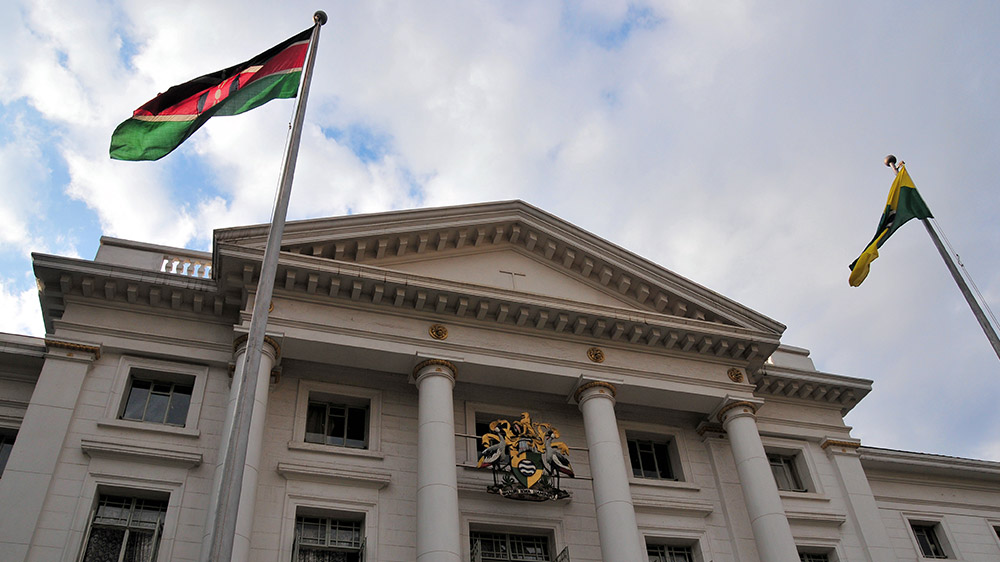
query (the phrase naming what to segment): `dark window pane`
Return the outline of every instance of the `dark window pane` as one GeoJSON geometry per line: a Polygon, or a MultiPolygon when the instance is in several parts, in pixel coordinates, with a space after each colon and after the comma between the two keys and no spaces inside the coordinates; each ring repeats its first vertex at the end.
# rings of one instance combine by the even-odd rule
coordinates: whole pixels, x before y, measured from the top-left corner
{"type": "Polygon", "coordinates": [[[325,443],[326,431],[325,432],[326,410],[326,405],[318,403],[309,403],[306,422],[306,432],[305,441],[315,443],[325,443]]]}
{"type": "Polygon", "coordinates": [[[150,531],[141,531],[131,530],[128,537],[123,562],[152,562],[155,550],[154,533],[150,531]]]}
{"type": "Polygon", "coordinates": [[[11,435],[0,434],[0,477],[2,477],[3,472],[9,458],[12,447],[14,442],[15,436],[11,435]]]}
{"type": "Polygon", "coordinates": [[[162,424],[165,418],[170,396],[169,393],[157,393],[155,385],[153,391],[149,396],[149,400],[143,420],[162,424]]]}
{"type": "Polygon", "coordinates": [[[121,418],[132,420],[142,420],[151,385],[148,381],[133,380],[124,412],[121,418]]]}
{"type": "Polygon", "coordinates": [[[190,403],[191,396],[190,392],[186,393],[179,393],[175,391],[170,400],[166,420],[166,424],[181,426],[183,427],[186,423],[186,418],[190,403]]]}
{"type": "Polygon", "coordinates": [[[637,477],[642,477],[642,467],[638,451],[636,440],[628,440],[627,442],[631,466],[633,471],[633,475],[637,477]]]}
{"type": "Polygon", "coordinates": [[[346,435],[346,443],[348,446],[361,448],[366,447],[367,410],[360,408],[348,408],[346,435]]]}
{"type": "Polygon", "coordinates": [[[658,473],[656,469],[656,462],[652,447],[652,443],[641,441],[638,444],[639,452],[642,468],[642,476],[648,478],[658,478],[658,473]]]}
{"type": "Polygon", "coordinates": [[[663,479],[674,479],[669,457],[669,446],[665,443],[657,443],[653,445],[658,471],[658,476],[663,479]]]}
{"type": "Polygon", "coordinates": [[[83,562],[118,562],[123,544],[126,530],[123,528],[110,528],[92,527],[83,562]]]}
{"type": "Polygon", "coordinates": [[[327,443],[334,445],[343,445],[344,441],[346,421],[345,409],[342,407],[329,406],[329,413],[327,431],[327,443]]]}

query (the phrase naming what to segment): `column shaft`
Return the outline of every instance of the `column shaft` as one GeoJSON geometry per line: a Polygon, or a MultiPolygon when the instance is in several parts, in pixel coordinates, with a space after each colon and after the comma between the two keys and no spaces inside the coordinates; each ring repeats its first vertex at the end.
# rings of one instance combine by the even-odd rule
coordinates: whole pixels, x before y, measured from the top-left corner
{"type": "Polygon", "coordinates": [[[583,415],[588,446],[602,559],[624,562],[639,562],[647,560],[647,554],[638,529],[614,407],[614,389],[610,384],[603,383],[592,386],[585,384],[577,394],[580,409],[583,415]]]}
{"type": "Polygon", "coordinates": [[[782,502],[761,441],[754,415],[755,406],[748,404],[732,408],[720,415],[729,438],[751,525],[759,556],[762,562],[795,562],[799,559],[788,521],[783,508],[782,502]]]}
{"type": "MultiPolygon", "coordinates": [[[[276,361],[277,351],[272,345],[265,344],[256,381],[257,385],[251,417],[247,456],[243,477],[233,550],[233,560],[248,560],[254,513],[258,475],[260,466],[267,409],[267,403],[270,375],[276,361]]],[[[235,416],[235,407],[239,394],[239,379],[235,374],[240,373],[245,361],[245,343],[237,351],[235,373],[227,404],[226,417],[221,437],[213,482],[213,491],[209,505],[202,545],[201,561],[208,562],[212,539],[210,535],[211,523],[215,518],[217,506],[215,500],[221,491],[223,470],[230,432],[235,416]]]]}
{"type": "Polygon", "coordinates": [[[453,391],[455,379],[455,369],[445,362],[432,360],[419,364],[414,374],[419,395],[418,416],[417,518],[417,562],[458,562],[462,561],[461,550],[456,461],[453,391]]]}

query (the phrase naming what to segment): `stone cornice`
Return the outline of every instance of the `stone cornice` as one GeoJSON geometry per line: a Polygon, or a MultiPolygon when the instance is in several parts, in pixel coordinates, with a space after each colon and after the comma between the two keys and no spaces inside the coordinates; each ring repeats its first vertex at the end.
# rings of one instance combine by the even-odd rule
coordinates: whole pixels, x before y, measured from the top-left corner
{"type": "Polygon", "coordinates": [[[765,364],[762,368],[752,373],[749,378],[751,384],[755,384],[755,395],[768,396],[824,403],[839,407],[842,415],[846,415],[855,405],[872,390],[872,381],[820,372],[781,367],[765,364]]]}
{"type": "MultiPolygon", "coordinates": [[[[735,326],[649,311],[586,304],[514,291],[425,277],[363,264],[343,263],[332,260],[283,252],[279,266],[275,295],[296,296],[324,301],[337,300],[354,306],[375,307],[388,311],[404,311],[429,314],[448,322],[486,323],[492,326],[541,330],[567,337],[578,337],[593,343],[595,339],[626,346],[633,345],[683,356],[702,355],[712,360],[738,364],[750,371],[755,370],[778,345],[778,335],[735,326]]],[[[219,274],[233,279],[237,270],[243,271],[245,286],[238,287],[244,294],[231,293],[230,298],[244,300],[246,291],[252,291],[261,252],[255,249],[227,245],[218,250],[224,265],[219,274]]]]}
{"type": "Polygon", "coordinates": [[[359,467],[347,467],[330,464],[317,465],[289,462],[279,462],[276,471],[287,479],[308,480],[327,482],[345,482],[355,486],[371,487],[382,489],[388,486],[392,480],[391,473],[359,467]]]}
{"type": "Polygon", "coordinates": [[[916,473],[922,477],[949,476],[960,478],[980,478],[985,480],[1000,481],[1000,462],[946,456],[861,446],[858,450],[862,464],[867,469],[879,469],[893,471],[916,473]]]}
{"type": "MultiPolygon", "coordinates": [[[[464,247],[506,245],[520,248],[593,281],[595,285],[615,290],[650,309],[693,318],[712,316],[711,320],[754,328],[780,335],[783,325],[643,258],[522,201],[499,202],[288,222],[284,230],[283,251],[350,263],[430,252],[459,250],[464,247]]],[[[231,243],[263,250],[267,225],[216,230],[214,238],[214,263],[219,264],[219,245],[231,243]]]]}

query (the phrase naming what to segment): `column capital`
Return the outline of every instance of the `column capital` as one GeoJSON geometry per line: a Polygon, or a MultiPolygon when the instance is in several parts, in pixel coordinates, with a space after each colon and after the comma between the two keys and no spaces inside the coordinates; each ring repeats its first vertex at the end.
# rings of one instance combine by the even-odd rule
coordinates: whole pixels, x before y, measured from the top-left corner
{"type": "Polygon", "coordinates": [[[581,405],[591,398],[598,396],[602,396],[607,398],[614,402],[617,394],[617,389],[615,385],[607,381],[593,380],[580,385],[574,393],[573,398],[581,405]]]}
{"type": "Polygon", "coordinates": [[[725,426],[727,422],[737,417],[746,416],[756,419],[756,412],[763,403],[759,400],[752,398],[735,397],[727,395],[707,418],[711,422],[718,422],[725,426]]]}
{"type": "Polygon", "coordinates": [[[821,444],[821,449],[825,450],[828,454],[833,455],[840,454],[845,455],[858,456],[858,449],[861,445],[860,440],[852,439],[838,439],[826,437],[821,444]]]}
{"type": "MultiPolygon", "coordinates": [[[[276,364],[281,356],[281,346],[278,338],[282,338],[279,334],[273,337],[270,335],[264,335],[264,343],[272,349],[275,362],[276,364]]],[[[234,355],[238,356],[245,353],[248,341],[248,333],[240,333],[234,340],[233,349],[234,355]]]]}
{"type": "Polygon", "coordinates": [[[44,342],[48,356],[57,356],[61,358],[90,362],[99,360],[101,355],[101,346],[86,343],[69,341],[65,340],[46,337],[44,342]]]}
{"type": "Polygon", "coordinates": [[[457,378],[458,370],[455,364],[448,360],[432,358],[419,362],[414,368],[412,372],[412,381],[418,384],[422,378],[430,374],[438,374],[449,377],[454,382],[457,378]]]}

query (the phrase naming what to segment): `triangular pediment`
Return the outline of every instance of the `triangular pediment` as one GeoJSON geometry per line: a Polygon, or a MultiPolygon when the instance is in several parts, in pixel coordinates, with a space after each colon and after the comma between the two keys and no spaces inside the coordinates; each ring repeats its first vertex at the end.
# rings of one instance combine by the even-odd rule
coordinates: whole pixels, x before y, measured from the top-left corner
{"type": "Polygon", "coordinates": [[[455,253],[445,253],[423,259],[389,259],[372,261],[373,265],[396,271],[504,290],[522,292],[541,297],[565,299],[585,304],[642,310],[631,298],[585,283],[579,276],[553,265],[550,261],[528,254],[512,245],[493,249],[455,253]]]}
{"type": "MultiPolygon", "coordinates": [[[[289,222],[282,240],[283,286],[381,304],[388,303],[481,321],[485,319],[579,335],[585,334],[680,350],[744,358],[750,357],[760,345],[775,346],[785,326],[645,259],[521,201],[514,201],[289,222]]],[[[216,230],[214,246],[219,275],[226,275],[229,269],[219,257],[220,248],[244,248],[262,251],[266,243],[267,226],[216,230]]]]}

